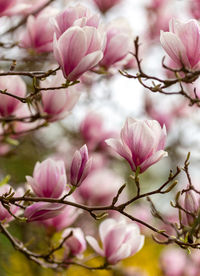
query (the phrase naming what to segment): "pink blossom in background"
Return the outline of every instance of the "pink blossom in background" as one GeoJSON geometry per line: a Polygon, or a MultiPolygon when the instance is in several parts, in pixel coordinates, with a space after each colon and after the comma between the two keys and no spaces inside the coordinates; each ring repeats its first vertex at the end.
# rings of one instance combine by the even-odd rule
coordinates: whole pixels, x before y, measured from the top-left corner
{"type": "MultiPolygon", "coordinates": [[[[58,215],[53,218],[51,218],[40,222],[46,227],[58,231],[62,230],[65,228],[72,225],[75,221],[77,218],[82,212],[81,210],[69,205],[65,205],[58,215]]],[[[66,198],[71,202],[75,202],[74,197],[73,199],[72,195],[66,198]]]]}
{"type": "Polygon", "coordinates": [[[87,145],[89,150],[92,151],[96,149],[98,147],[102,147],[105,139],[116,137],[116,133],[113,131],[106,130],[104,123],[103,117],[102,117],[98,114],[94,112],[89,112],[86,116],[81,123],[80,128],[80,132],[84,140],[87,145]]]}
{"type": "Polygon", "coordinates": [[[87,146],[85,145],[80,148],[81,149],[76,151],[73,157],[70,169],[70,184],[77,187],[81,185],[81,184],[89,174],[91,170],[92,160],[91,158],[89,159],[87,146]]]}
{"type": "Polygon", "coordinates": [[[24,3],[19,0],[0,0],[0,16],[11,16],[21,14],[25,11],[24,10],[30,7],[30,3],[24,2],[24,3]]]}
{"type": "Polygon", "coordinates": [[[157,110],[153,103],[149,97],[146,97],[145,100],[145,110],[148,115],[149,116],[153,119],[158,121],[160,123],[161,127],[165,126],[168,131],[173,123],[174,117],[172,113],[173,112],[165,111],[161,111],[157,110]]]}
{"type": "Polygon", "coordinates": [[[93,0],[93,1],[102,13],[105,13],[106,12],[113,7],[123,1],[121,0],[93,0]]]}
{"type": "Polygon", "coordinates": [[[157,9],[155,10],[162,8],[164,7],[162,6],[167,6],[165,5],[171,1],[169,0],[151,0],[151,2],[149,6],[149,8],[153,9],[157,9]]]}
{"type": "Polygon", "coordinates": [[[169,32],[165,32],[161,31],[160,39],[162,46],[166,52],[175,63],[180,67],[184,66],[189,69],[193,68],[193,69],[197,67],[200,60],[200,27],[197,21],[193,19],[189,20],[184,23],[179,21],[175,19],[171,19],[169,26],[169,32]]]}
{"type": "Polygon", "coordinates": [[[186,266],[186,261],[187,261],[185,253],[182,249],[178,248],[167,248],[163,250],[161,254],[160,264],[162,269],[166,276],[182,276],[186,266]]]}
{"type": "Polygon", "coordinates": [[[128,161],[133,171],[136,171],[139,166],[141,174],[149,167],[159,161],[164,157],[167,156],[167,152],[163,151],[165,144],[166,136],[166,132],[165,128],[161,128],[160,124],[154,120],[145,120],[145,121],[128,118],[126,121],[124,126],[121,131],[120,139],[109,139],[105,142],[114,149],[117,153],[128,161]]]}
{"type": "Polygon", "coordinates": [[[60,160],[58,161],[53,161],[55,160],[49,158],[40,163],[41,162],[37,162],[34,168],[33,175],[33,177],[27,176],[26,177],[27,182],[31,185],[31,187],[37,196],[41,197],[58,198],[61,196],[64,191],[67,184],[67,179],[66,175],[64,162],[60,160]]]}
{"type": "Polygon", "coordinates": [[[64,207],[64,205],[62,204],[54,203],[40,202],[36,202],[26,208],[24,215],[27,219],[27,222],[40,221],[42,221],[48,219],[53,218],[60,214],[60,213],[64,207]]]}
{"type": "Polygon", "coordinates": [[[105,169],[101,169],[95,170],[89,174],[87,178],[82,182],[81,186],[77,189],[75,193],[75,197],[77,197],[77,201],[81,200],[81,201],[94,206],[95,205],[104,205],[111,204],[113,198],[117,193],[119,189],[122,185],[124,180],[111,170],[107,169],[103,168],[105,169]]]}
{"type": "Polygon", "coordinates": [[[103,56],[104,39],[102,39],[101,33],[94,27],[86,26],[82,28],[78,26],[70,28],[61,35],[57,41],[56,36],[54,36],[54,42],[53,46],[54,50],[54,55],[63,72],[65,78],[70,81],[74,81],[78,79],[82,74],[96,66],[102,58],[103,56]]]}
{"type": "MultiPolygon", "coordinates": [[[[194,191],[190,190],[185,193],[184,206],[185,210],[186,210],[190,213],[194,214],[194,215],[198,216],[198,214],[200,206],[200,195],[194,191]]],[[[191,215],[187,213],[185,215],[187,219],[187,223],[190,225],[192,225],[194,223],[194,219],[196,219],[191,215]]]]}
{"type": "Polygon", "coordinates": [[[200,0],[191,0],[193,1],[189,1],[190,9],[190,11],[193,17],[198,20],[200,19],[200,0]]]}
{"type": "MultiPolygon", "coordinates": [[[[56,121],[62,119],[68,115],[75,105],[79,99],[80,95],[80,90],[78,85],[67,88],[61,89],[56,89],[45,91],[41,90],[42,98],[42,104],[41,111],[45,113],[49,116],[48,121],[56,121]]],[[[41,88],[52,87],[60,87],[66,81],[63,76],[60,70],[59,72],[57,72],[56,76],[52,76],[41,82],[41,88]]]]}
{"type": "Polygon", "coordinates": [[[159,40],[160,35],[160,31],[168,32],[169,30],[169,21],[171,20],[172,16],[172,12],[168,7],[162,6],[160,7],[162,8],[154,9],[153,8],[148,10],[148,34],[147,32],[148,37],[152,40],[159,40]]]}
{"type": "Polygon", "coordinates": [[[100,255],[106,258],[108,263],[113,265],[122,260],[133,255],[139,251],[143,247],[144,241],[144,236],[140,234],[139,227],[134,223],[127,223],[123,220],[124,221],[119,221],[112,219],[106,219],[100,224],[99,229],[99,233],[103,248],[100,248],[96,240],[91,236],[87,236],[86,239],[92,248],[100,255]]]}
{"type": "Polygon", "coordinates": [[[87,246],[83,231],[82,232],[81,228],[67,228],[62,234],[62,238],[63,238],[67,237],[72,231],[72,236],[69,237],[64,243],[65,252],[65,256],[66,260],[70,255],[80,258],[82,257],[82,253],[86,250],[87,246]]]}
{"type": "MultiPolygon", "coordinates": [[[[26,85],[22,78],[18,76],[0,76],[0,90],[6,90],[6,92],[14,95],[20,97],[25,97],[26,91],[26,85]]],[[[22,103],[18,100],[10,96],[6,95],[0,94],[0,115],[3,116],[8,116],[12,115],[21,107],[22,103]]]]}
{"type": "MultiPolygon", "coordinates": [[[[14,196],[17,197],[23,196],[24,193],[22,188],[17,188],[16,191],[8,184],[4,184],[4,185],[0,187],[0,196],[2,196],[9,193],[10,189],[12,189],[12,194],[13,192],[15,193],[14,196]]],[[[8,222],[13,220],[15,218],[6,210],[7,209],[3,207],[2,203],[0,203],[0,221],[3,221],[8,222]]],[[[12,204],[10,206],[10,210],[12,214],[17,215],[18,210],[19,212],[19,207],[12,204]]]]}
{"type": "Polygon", "coordinates": [[[133,42],[131,31],[130,27],[126,21],[121,19],[122,20],[116,20],[107,25],[106,30],[106,34],[107,38],[105,48],[103,54],[104,54],[103,59],[100,61],[100,65],[106,68],[108,68],[116,63],[125,59],[129,52],[132,50],[133,42]]]}
{"type": "MultiPolygon", "coordinates": [[[[15,132],[15,136],[14,134],[13,137],[17,138],[24,134],[26,134],[26,131],[30,131],[29,130],[34,128],[38,125],[38,121],[32,122],[27,123],[27,122],[16,121],[15,123],[14,121],[12,125],[15,132]]],[[[15,116],[21,118],[26,118],[30,117],[35,114],[35,111],[30,110],[28,105],[26,104],[24,104],[15,112],[15,116]]]]}
{"type": "Polygon", "coordinates": [[[56,35],[57,39],[58,38],[67,30],[71,27],[74,26],[78,26],[82,27],[87,26],[91,26],[97,28],[98,28],[99,24],[99,16],[98,14],[94,14],[86,7],[80,4],[79,4],[75,6],[68,7],[63,11],[59,13],[56,17],[52,19],[52,24],[53,24],[56,35]]]}
{"type": "Polygon", "coordinates": [[[30,15],[28,18],[26,26],[26,30],[21,34],[20,41],[20,46],[23,48],[27,49],[31,49],[37,52],[38,53],[51,52],[53,48],[53,38],[54,30],[52,25],[50,22],[50,18],[55,16],[58,11],[54,8],[48,7],[43,10],[36,16],[30,15]]]}

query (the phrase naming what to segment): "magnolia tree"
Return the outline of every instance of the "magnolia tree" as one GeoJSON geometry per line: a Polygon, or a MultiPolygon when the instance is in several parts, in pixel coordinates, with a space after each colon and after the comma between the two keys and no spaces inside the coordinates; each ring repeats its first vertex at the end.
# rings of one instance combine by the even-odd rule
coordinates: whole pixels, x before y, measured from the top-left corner
{"type": "MultiPolygon", "coordinates": [[[[200,269],[200,199],[198,142],[200,95],[199,91],[200,61],[200,1],[178,1],[162,0],[142,1],[134,5],[139,6],[143,20],[133,26],[125,19],[111,17],[125,8],[131,10],[135,1],[121,0],[67,1],[55,0],[31,1],[21,0],[0,0],[1,33],[0,76],[0,151],[1,157],[0,208],[1,256],[10,266],[11,249],[5,246],[8,242],[29,264],[41,269],[46,268],[62,276],[73,267],[89,270],[108,270],[109,275],[141,275],[198,276],[200,269]],[[131,110],[127,117],[119,113],[124,123],[121,129],[109,128],[107,122],[114,126],[115,116],[102,116],[90,107],[100,103],[113,105],[112,90],[107,96],[102,84],[108,87],[120,79],[133,84],[133,90],[138,89],[141,102],[140,111],[131,110]],[[155,266],[152,274],[145,269],[142,251],[148,250],[148,259],[155,244],[159,255],[160,264],[155,266]],[[134,263],[127,268],[121,261],[139,252],[141,266],[137,268],[134,263]],[[143,31],[137,30],[139,24],[144,25],[143,31]],[[95,90],[101,90],[101,98],[95,90]],[[180,9],[181,13],[172,13],[180,9]]],[[[121,88],[121,101],[129,102],[125,84],[121,88]]],[[[113,115],[119,111],[115,106],[113,115]]],[[[23,274],[22,264],[19,275],[23,274]]]]}

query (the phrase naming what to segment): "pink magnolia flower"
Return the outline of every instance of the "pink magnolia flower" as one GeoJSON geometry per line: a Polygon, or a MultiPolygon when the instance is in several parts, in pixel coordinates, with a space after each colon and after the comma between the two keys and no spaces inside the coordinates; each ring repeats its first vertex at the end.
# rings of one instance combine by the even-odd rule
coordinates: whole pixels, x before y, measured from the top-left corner
{"type": "Polygon", "coordinates": [[[117,193],[123,182],[123,180],[117,175],[110,170],[105,168],[103,169],[99,169],[95,170],[89,174],[87,178],[83,181],[80,187],[76,190],[75,195],[78,198],[82,199],[83,202],[85,202],[90,205],[104,205],[111,204],[113,198],[117,193]]]}
{"type": "Polygon", "coordinates": [[[166,5],[169,1],[170,0],[151,0],[150,8],[153,9],[159,9],[166,5]]]}
{"type": "Polygon", "coordinates": [[[63,74],[67,80],[72,81],[76,80],[85,72],[91,69],[99,63],[103,56],[104,39],[102,39],[100,32],[95,28],[86,26],[82,28],[78,26],[75,26],[70,28],[61,35],[57,41],[56,36],[54,36],[54,46],[53,44],[55,58],[61,67],[63,74]]]}
{"type": "Polygon", "coordinates": [[[55,203],[37,202],[27,207],[24,213],[24,215],[27,219],[27,222],[39,221],[52,218],[57,216],[61,212],[64,207],[64,205],[62,204],[55,203]]]}
{"type": "MultiPolygon", "coordinates": [[[[198,216],[198,214],[200,206],[200,195],[194,191],[190,191],[192,190],[185,192],[184,206],[185,210],[186,210],[190,213],[196,216],[198,216]]],[[[185,215],[187,219],[187,223],[191,225],[194,223],[194,218],[193,216],[189,214],[185,214],[185,215]]]]}
{"type": "Polygon", "coordinates": [[[157,121],[151,120],[142,121],[130,118],[129,117],[126,121],[124,126],[121,131],[121,140],[115,139],[109,139],[105,142],[112,147],[116,152],[128,161],[133,171],[136,171],[139,166],[140,169],[140,173],[144,172],[146,169],[164,157],[167,156],[167,152],[163,150],[165,145],[166,133],[165,127],[161,128],[160,124],[157,121]]]}
{"type": "MultiPolygon", "coordinates": [[[[15,193],[14,195],[15,197],[19,197],[23,195],[23,189],[21,188],[17,188],[16,192],[9,184],[4,184],[4,185],[0,187],[0,196],[2,196],[9,193],[10,189],[12,189],[12,194],[13,192],[15,193]]],[[[3,221],[8,222],[14,219],[14,218],[7,210],[2,204],[1,202],[0,205],[0,221],[3,221]]],[[[15,215],[17,215],[18,210],[19,212],[19,207],[11,204],[10,207],[10,212],[15,215]]]]}
{"type": "Polygon", "coordinates": [[[187,68],[196,68],[200,60],[200,28],[199,24],[196,20],[192,19],[184,23],[174,19],[171,19],[169,27],[169,32],[165,32],[161,31],[160,39],[162,46],[167,53],[176,64],[180,67],[183,65],[187,68]]]}
{"type": "MultiPolygon", "coordinates": [[[[0,90],[5,90],[9,93],[19,97],[24,97],[26,93],[26,87],[25,83],[20,76],[0,76],[0,90]]],[[[8,116],[14,114],[16,110],[20,108],[22,104],[20,101],[10,96],[6,95],[0,94],[0,115],[3,116],[8,116]]]]}
{"type": "Polygon", "coordinates": [[[29,16],[27,21],[26,30],[22,35],[20,39],[20,45],[22,48],[31,49],[35,50],[38,53],[51,52],[52,50],[54,29],[51,23],[50,22],[50,17],[54,17],[57,13],[57,9],[52,8],[48,7],[36,16],[31,15],[29,16]]]}
{"type": "Polygon", "coordinates": [[[120,61],[124,59],[132,49],[132,45],[133,43],[131,37],[131,33],[130,28],[125,20],[116,20],[107,26],[106,36],[107,34],[106,46],[105,46],[103,59],[101,60],[100,65],[105,67],[107,68],[120,61]]]}
{"type": "Polygon", "coordinates": [[[186,259],[187,261],[184,251],[178,248],[167,248],[162,252],[161,257],[160,264],[161,262],[161,267],[164,272],[166,276],[182,276],[184,271],[185,271],[186,259]]]}
{"type": "Polygon", "coordinates": [[[200,19],[200,0],[194,0],[189,2],[190,6],[190,10],[193,17],[198,20],[200,19]]]}
{"type": "Polygon", "coordinates": [[[63,238],[67,237],[72,231],[72,236],[71,236],[64,242],[65,254],[65,255],[67,259],[69,255],[75,256],[80,258],[82,257],[82,253],[86,250],[87,247],[86,242],[83,231],[79,228],[68,228],[63,232],[62,236],[63,238]]]}
{"type": "MultiPolygon", "coordinates": [[[[61,211],[58,215],[53,218],[48,219],[43,221],[41,221],[43,225],[49,228],[52,228],[58,231],[62,230],[67,227],[73,224],[74,222],[81,213],[82,211],[70,205],[66,205],[61,211]]],[[[67,198],[72,202],[75,202],[74,198],[71,196],[67,198]]]]}
{"type": "Polygon", "coordinates": [[[93,0],[96,5],[102,13],[105,13],[106,12],[113,7],[122,1],[123,0],[93,0]]]}
{"type": "Polygon", "coordinates": [[[127,223],[124,221],[117,221],[113,219],[105,219],[100,225],[99,229],[99,233],[103,248],[100,248],[96,240],[92,236],[87,236],[86,239],[91,246],[97,253],[106,258],[108,263],[113,265],[122,260],[133,255],[139,251],[143,247],[144,241],[144,236],[140,234],[139,227],[134,223],[127,223]]]}
{"type": "MultiPolygon", "coordinates": [[[[79,90],[76,84],[76,86],[72,86],[68,88],[60,89],[56,89],[45,91],[41,90],[42,98],[42,111],[48,115],[49,115],[48,121],[54,121],[62,119],[68,115],[75,105],[79,99],[80,95],[80,91],[79,90]]],[[[56,76],[52,76],[41,82],[41,88],[52,87],[60,87],[64,82],[65,84],[65,80],[61,72],[62,71],[59,71],[56,76]]]]}
{"type": "MultiPolygon", "coordinates": [[[[39,123],[38,121],[30,122],[29,123],[20,121],[15,121],[17,122],[13,122],[12,126],[15,132],[15,133],[14,137],[17,138],[27,131],[31,129],[34,129],[39,123]]],[[[20,108],[16,110],[15,115],[16,117],[20,117],[20,118],[24,117],[28,117],[26,118],[33,116],[35,114],[35,110],[33,113],[31,109],[30,111],[30,106],[26,105],[28,104],[23,104],[20,108]]]]}
{"type": "Polygon", "coordinates": [[[30,4],[24,3],[22,3],[18,0],[0,0],[0,16],[10,16],[17,15],[23,13],[23,12],[26,8],[30,7],[30,4]]]}
{"type": "Polygon", "coordinates": [[[28,184],[30,184],[35,194],[41,197],[59,198],[62,194],[64,190],[67,183],[67,181],[64,162],[60,160],[58,161],[53,161],[55,160],[49,158],[42,162],[43,163],[37,162],[36,164],[33,173],[33,177],[27,176],[26,177],[28,184]]]}
{"type": "Polygon", "coordinates": [[[98,148],[101,147],[102,149],[103,143],[105,146],[104,140],[112,137],[116,137],[116,133],[113,131],[106,130],[105,126],[104,125],[104,121],[102,117],[98,114],[94,112],[89,112],[81,123],[80,128],[80,132],[90,151],[95,150],[98,146],[98,148]]]}
{"type": "Polygon", "coordinates": [[[81,149],[76,151],[73,157],[70,170],[70,184],[74,186],[80,186],[81,184],[88,175],[90,172],[92,163],[92,159],[91,158],[89,159],[87,146],[85,145],[80,148],[81,149]]]}
{"type": "Polygon", "coordinates": [[[78,26],[82,27],[87,26],[91,26],[97,28],[98,28],[99,24],[99,15],[97,14],[92,14],[90,10],[79,3],[78,5],[77,5],[73,7],[68,7],[63,11],[59,13],[56,17],[52,19],[52,23],[53,23],[57,39],[58,38],[68,29],[73,26],[78,26]]]}

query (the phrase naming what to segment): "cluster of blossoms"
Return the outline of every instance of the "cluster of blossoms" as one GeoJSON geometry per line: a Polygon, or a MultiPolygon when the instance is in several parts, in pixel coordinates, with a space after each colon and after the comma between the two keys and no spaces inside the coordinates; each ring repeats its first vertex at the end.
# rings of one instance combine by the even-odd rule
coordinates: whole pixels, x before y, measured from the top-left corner
{"type": "MultiPolygon", "coordinates": [[[[128,117],[120,133],[113,130],[107,130],[100,115],[90,111],[78,126],[79,133],[73,130],[71,132],[61,124],[62,131],[69,133],[71,145],[64,157],[68,141],[63,143],[58,137],[61,152],[35,164],[32,176],[26,176],[26,189],[21,187],[14,190],[4,179],[0,184],[0,231],[8,237],[14,246],[31,259],[39,263],[43,258],[45,266],[66,268],[77,259],[81,260],[87,253],[87,244],[100,256],[104,259],[103,269],[135,254],[142,249],[144,242],[145,226],[156,233],[154,239],[161,243],[175,243],[183,248],[199,248],[199,223],[200,191],[192,182],[188,169],[188,157],[183,168],[187,176],[188,186],[177,193],[173,207],[178,209],[179,215],[173,215],[166,220],[157,210],[149,196],[169,193],[177,184],[176,178],[181,170],[178,166],[176,173],[170,171],[167,181],[155,190],[143,193],[139,177],[155,164],[168,155],[165,145],[167,136],[166,129],[170,131],[174,120],[187,114],[185,101],[173,107],[165,113],[155,108],[153,102],[147,96],[144,109],[149,119],[140,120],[128,117]],[[46,255],[31,253],[8,233],[7,227],[14,219],[42,225],[50,236],[60,231],[58,251],[62,247],[64,251],[61,262],[54,255],[56,248],[46,255]],[[125,171],[131,171],[131,180],[136,185],[127,189],[122,177],[112,168],[116,156],[121,158],[116,163],[125,162],[125,171]],[[144,204],[134,206],[133,211],[131,203],[146,197],[151,204],[153,215],[160,220],[164,230],[160,230],[151,225],[151,218],[144,204]],[[86,213],[97,220],[102,220],[98,226],[91,223],[86,213]],[[94,233],[99,228],[99,237],[94,233]],[[132,216],[132,210],[137,216],[132,216]],[[133,189],[136,195],[131,194],[133,189]]],[[[171,94],[161,90],[178,83],[182,89],[180,93],[171,93],[184,95],[192,104],[199,103],[198,91],[194,88],[195,100],[183,91],[183,84],[192,90],[194,83],[199,76],[200,48],[200,27],[197,19],[190,19],[184,23],[168,15],[163,17],[163,12],[168,4],[168,0],[153,0],[147,8],[149,15],[156,15],[156,19],[147,31],[152,43],[160,35],[160,44],[170,58],[169,80],[149,76],[143,72],[136,39],[134,53],[132,31],[128,23],[122,19],[114,20],[105,24],[101,23],[100,16],[81,4],[68,5],[61,11],[57,8],[49,6],[50,0],[28,2],[24,0],[0,0],[0,16],[24,16],[25,20],[19,27],[26,26],[19,35],[17,43],[13,46],[36,62],[45,58],[44,66],[48,71],[27,71],[17,72],[14,61],[8,72],[0,71],[0,119],[2,123],[0,131],[0,154],[6,152],[8,148],[1,148],[5,142],[15,143],[22,134],[39,128],[67,117],[77,103],[86,85],[93,84],[95,76],[109,80],[118,70],[127,77],[139,80],[141,84],[152,92],[159,92],[163,94],[171,94]],[[137,65],[140,73],[133,75],[127,73],[122,69],[133,69],[137,65]],[[152,81],[152,87],[144,84],[143,79],[152,81]]],[[[192,257],[186,262],[186,255],[175,249],[170,249],[163,252],[160,263],[162,271],[167,276],[184,276],[185,263],[187,262],[192,276],[199,276],[199,256],[192,257]],[[178,267],[174,266],[175,256],[180,263],[178,267]],[[194,270],[190,269],[194,263],[194,270]]],[[[94,6],[105,15],[114,7],[121,4],[123,0],[94,0],[94,6]]],[[[200,2],[195,0],[190,9],[198,20],[198,14],[193,10],[200,2]]],[[[123,166],[116,167],[119,172],[123,166]]],[[[6,48],[7,44],[1,43],[6,48]]]]}

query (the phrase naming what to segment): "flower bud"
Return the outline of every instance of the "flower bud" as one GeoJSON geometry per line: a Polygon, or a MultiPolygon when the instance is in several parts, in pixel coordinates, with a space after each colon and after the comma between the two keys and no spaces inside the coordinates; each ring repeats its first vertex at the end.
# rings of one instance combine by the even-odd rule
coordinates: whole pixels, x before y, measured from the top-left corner
{"type": "Polygon", "coordinates": [[[62,236],[63,238],[67,237],[72,231],[72,236],[71,236],[64,242],[65,252],[66,258],[67,256],[68,255],[73,255],[71,256],[81,257],[81,255],[86,249],[86,241],[84,235],[84,234],[80,228],[68,228],[63,232],[62,236]]]}
{"type": "Polygon", "coordinates": [[[70,172],[70,183],[74,186],[80,186],[83,181],[88,175],[90,172],[92,161],[92,159],[89,159],[88,154],[88,150],[86,145],[85,145],[75,152],[71,165],[70,172]]]}
{"type": "Polygon", "coordinates": [[[38,203],[35,203],[26,208],[24,215],[26,217],[28,222],[39,221],[49,219],[57,216],[61,212],[65,205],[56,203],[36,202],[38,203]]]}
{"type": "MultiPolygon", "coordinates": [[[[184,206],[186,210],[187,211],[195,216],[197,216],[199,211],[200,205],[200,195],[198,194],[194,191],[188,190],[185,194],[184,206]]],[[[187,213],[186,214],[187,220],[189,225],[193,224],[194,220],[194,217],[191,215],[187,213]]]]}

